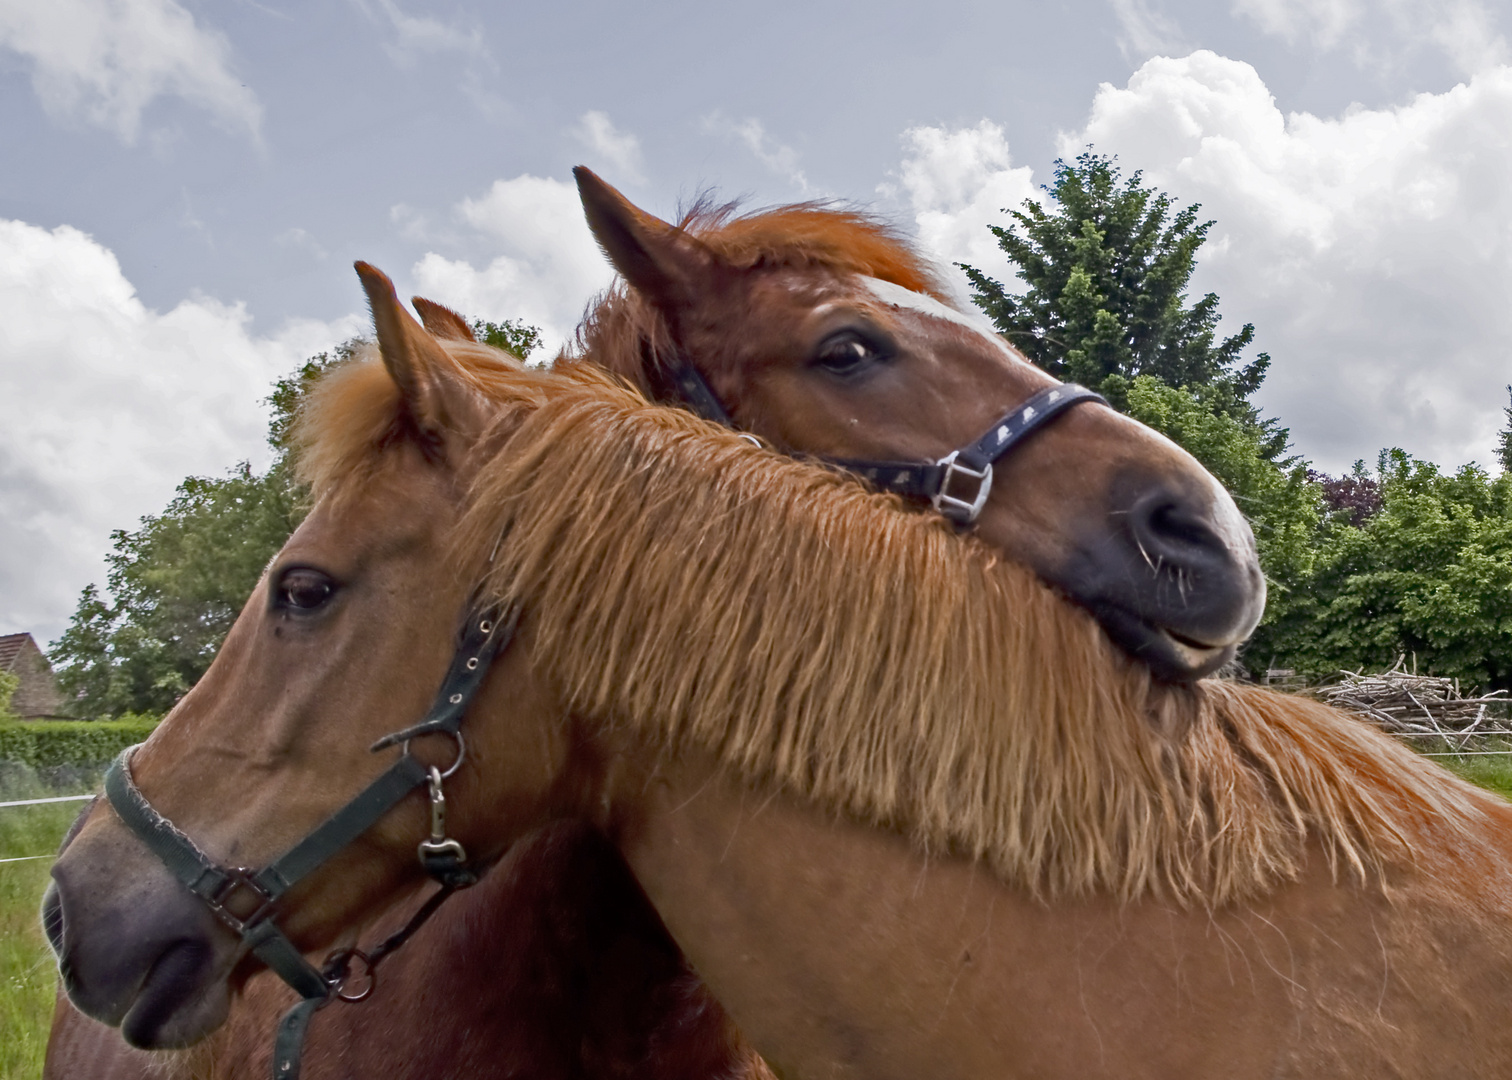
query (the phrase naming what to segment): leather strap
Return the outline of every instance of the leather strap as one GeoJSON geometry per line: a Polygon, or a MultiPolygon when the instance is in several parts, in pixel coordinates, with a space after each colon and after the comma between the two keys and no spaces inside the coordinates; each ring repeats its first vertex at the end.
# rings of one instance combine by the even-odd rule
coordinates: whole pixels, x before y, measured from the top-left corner
{"type": "MultiPolygon", "coordinates": [[[[1036,431],[1070,407],[1085,402],[1108,404],[1099,394],[1078,385],[1064,382],[1043,390],[997,421],[981,438],[935,462],[820,458],[825,462],[859,475],[878,490],[930,503],[942,514],[963,526],[975,522],[991,489],[993,464],[1036,431]]],[[[670,368],[672,379],[688,408],[704,419],[733,428],[734,422],[704,377],[686,356],[679,352],[670,368]]]]}

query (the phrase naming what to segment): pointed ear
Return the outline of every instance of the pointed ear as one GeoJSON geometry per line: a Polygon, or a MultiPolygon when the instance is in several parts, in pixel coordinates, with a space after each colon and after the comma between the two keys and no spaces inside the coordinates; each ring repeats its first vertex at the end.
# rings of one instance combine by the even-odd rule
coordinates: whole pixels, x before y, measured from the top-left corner
{"type": "Polygon", "coordinates": [[[473,436],[480,432],[486,420],[485,402],[466,382],[460,369],[434,337],[421,327],[400,303],[390,278],[369,264],[359,261],[354,265],[370,304],[382,362],[398,387],[405,410],[418,433],[431,446],[443,445],[448,435],[473,436]]]}
{"type": "Polygon", "coordinates": [[[436,338],[470,342],[476,342],[476,335],[463,317],[453,310],[424,298],[417,296],[412,298],[412,305],[418,314],[426,331],[436,338]]]}
{"type": "Polygon", "coordinates": [[[675,326],[677,313],[693,307],[710,289],[721,262],[707,246],[689,234],[637,208],[619,192],[582,165],[573,170],[589,227],[610,262],[629,284],[663,312],[675,326]]]}

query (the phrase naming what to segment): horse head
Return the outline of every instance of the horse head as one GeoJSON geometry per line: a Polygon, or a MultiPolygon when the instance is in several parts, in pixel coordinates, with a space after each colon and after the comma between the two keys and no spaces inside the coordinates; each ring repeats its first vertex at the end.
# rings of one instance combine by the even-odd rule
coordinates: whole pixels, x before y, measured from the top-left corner
{"type": "MultiPolygon", "coordinates": [[[[846,460],[885,458],[929,464],[975,442],[1057,383],[1002,341],[984,316],[956,310],[927,266],[884,228],[858,214],[813,206],[788,207],[735,219],[726,211],[696,211],[677,228],[637,208],[586,168],[575,170],[590,228],[634,295],[611,296],[582,332],[584,353],[629,377],[655,398],[679,401],[678,365],[691,365],[736,423],[786,450],[846,460]]],[[[1265,585],[1248,525],[1223,487],[1191,455],[1149,428],[1101,404],[1083,404],[1067,410],[990,466],[991,488],[974,525],[980,536],[1092,611],[1115,641],[1165,679],[1199,678],[1231,660],[1264,611],[1265,585]]]]}
{"type": "MultiPolygon", "coordinates": [[[[328,387],[319,406],[340,414],[339,433],[310,448],[303,463],[317,497],[312,510],[266,571],[207,673],[130,759],[133,781],[157,812],[224,867],[263,866],[313,829],[395,753],[367,754],[391,717],[422,717],[446,666],[473,581],[447,570],[446,546],[465,494],[467,457],[485,424],[498,410],[478,389],[490,372],[510,366],[505,354],[473,345],[477,362],[465,370],[401,308],[386,277],[359,263],[372,306],[383,365],[356,365],[328,387]]],[[[119,1026],[134,1046],[157,1047],[191,1043],[224,1020],[231,988],[258,965],[215,914],[222,910],[250,917],[258,902],[252,890],[236,885],[209,907],[173,879],[112,812],[91,814],[68,845],[45,903],[45,920],[69,996],[89,1015],[119,1026]]],[[[295,941],[328,940],[378,914],[411,875],[416,837],[426,832],[424,803],[409,798],[332,859],[321,876],[322,904],[303,904],[296,886],[283,930],[295,941]],[[320,917],[323,910],[341,911],[339,926],[320,917]]],[[[532,801],[546,792],[538,782],[566,752],[549,724],[510,746],[474,739],[448,793],[466,792],[481,767],[495,780],[515,775],[532,801]]],[[[459,752],[442,738],[414,739],[413,754],[446,769],[459,752]]],[[[464,815],[453,814],[450,827],[482,857],[498,851],[472,841],[464,815]]],[[[511,692],[529,697],[530,680],[518,679],[511,692]]],[[[554,708],[542,688],[542,716],[554,708]]]]}

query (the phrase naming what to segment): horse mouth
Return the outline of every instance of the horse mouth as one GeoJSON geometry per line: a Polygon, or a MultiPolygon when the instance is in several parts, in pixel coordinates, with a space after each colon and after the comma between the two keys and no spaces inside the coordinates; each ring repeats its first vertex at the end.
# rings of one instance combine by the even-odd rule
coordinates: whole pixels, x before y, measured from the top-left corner
{"type": "Polygon", "coordinates": [[[1219,642],[1206,641],[1161,624],[1121,607],[1107,604],[1093,606],[1093,613],[1109,637],[1136,661],[1145,665],[1156,677],[1169,682],[1194,682],[1213,673],[1235,658],[1244,637],[1235,637],[1219,642]]]}
{"type": "Polygon", "coordinates": [[[1166,649],[1184,672],[1186,679],[1199,679],[1214,672],[1236,657],[1239,642],[1216,645],[1206,644],[1183,636],[1169,629],[1154,628],[1156,634],[1164,637],[1166,649]]]}
{"type": "Polygon", "coordinates": [[[191,940],[181,940],[170,945],[154,962],[121,1019],[120,1029],[125,1042],[140,1049],[166,1049],[183,1047],[199,1040],[220,1024],[226,1011],[227,997],[224,981],[211,978],[211,970],[215,965],[207,945],[191,940]]]}

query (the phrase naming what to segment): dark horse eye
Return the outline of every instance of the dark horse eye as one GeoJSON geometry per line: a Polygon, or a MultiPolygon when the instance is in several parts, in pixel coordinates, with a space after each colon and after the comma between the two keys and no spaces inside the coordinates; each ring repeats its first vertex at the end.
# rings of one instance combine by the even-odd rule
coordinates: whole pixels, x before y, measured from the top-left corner
{"type": "Polygon", "coordinates": [[[813,360],[814,364],[835,375],[846,376],[856,375],[872,364],[885,358],[884,352],[871,341],[854,331],[843,331],[828,338],[821,344],[813,360]]]}
{"type": "Polygon", "coordinates": [[[296,568],[286,572],[281,576],[277,588],[277,603],[284,608],[307,612],[318,609],[328,601],[335,591],[335,583],[328,575],[312,569],[296,568]]]}

